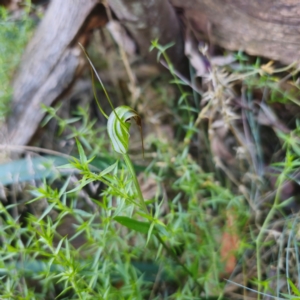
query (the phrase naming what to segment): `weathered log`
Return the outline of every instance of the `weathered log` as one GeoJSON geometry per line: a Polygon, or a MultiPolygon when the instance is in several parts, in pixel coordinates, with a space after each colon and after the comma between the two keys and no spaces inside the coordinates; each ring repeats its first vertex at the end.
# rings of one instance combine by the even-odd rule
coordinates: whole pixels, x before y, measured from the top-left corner
{"type": "Polygon", "coordinates": [[[296,0],[266,0],[262,1],[258,0],[188,0],[170,0],[173,5],[181,8],[184,12],[185,17],[189,20],[195,32],[204,32],[211,42],[231,50],[243,50],[252,55],[263,56],[289,64],[299,60],[300,56],[299,50],[300,40],[300,3],[296,0]]]}
{"type": "Polygon", "coordinates": [[[42,119],[44,114],[41,108],[41,103],[51,105],[56,98],[70,85],[80,64],[80,52],[77,45],[74,41],[78,36],[80,30],[92,10],[97,4],[98,0],[90,0],[82,1],[78,0],[68,1],[52,0],[47,10],[45,15],[28,46],[22,59],[22,63],[13,83],[13,94],[12,111],[8,121],[8,140],[10,144],[24,145],[30,140],[37,128],[39,123],[42,119]]]}

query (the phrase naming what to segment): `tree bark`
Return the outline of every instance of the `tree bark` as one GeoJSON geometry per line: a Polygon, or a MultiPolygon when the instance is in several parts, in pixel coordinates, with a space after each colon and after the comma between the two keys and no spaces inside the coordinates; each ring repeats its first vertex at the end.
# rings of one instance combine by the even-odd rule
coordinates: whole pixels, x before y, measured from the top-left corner
{"type": "Polygon", "coordinates": [[[47,10],[45,15],[28,46],[22,59],[22,63],[13,83],[13,94],[12,111],[8,120],[8,142],[12,144],[22,145],[27,144],[33,135],[44,115],[40,104],[51,105],[56,98],[70,85],[80,64],[81,53],[77,45],[73,43],[86,19],[98,2],[97,0],[88,0],[84,1],[78,0],[52,0],[47,10]]]}
{"type": "Polygon", "coordinates": [[[243,50],[252,55],[263,56],[289,64],[299,60],[300,30],[300,4],[298,0],[236,0],[170,0],[172,4],[184,10],[185,17],[189,20],[192,26],[195,31],[205,33],[212,43],[231,50],[243,50]]]}

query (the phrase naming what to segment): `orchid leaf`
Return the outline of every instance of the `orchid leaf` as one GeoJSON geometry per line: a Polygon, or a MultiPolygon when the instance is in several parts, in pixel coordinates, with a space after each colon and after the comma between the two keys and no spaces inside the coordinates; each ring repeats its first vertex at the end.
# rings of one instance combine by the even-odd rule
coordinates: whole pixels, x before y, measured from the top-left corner
{"type": "Polygon", "coordinates": [[[157,231],[155,227],[151,223],[147,222],[138,221],[134,219],[128,217],[122,216],[118,216],[113,219],[116,221],[127,228],[141,233],[148,234],[150,229],[151,229],[150,234],[151,236],[151,233],[157,233],[157,231]]]}

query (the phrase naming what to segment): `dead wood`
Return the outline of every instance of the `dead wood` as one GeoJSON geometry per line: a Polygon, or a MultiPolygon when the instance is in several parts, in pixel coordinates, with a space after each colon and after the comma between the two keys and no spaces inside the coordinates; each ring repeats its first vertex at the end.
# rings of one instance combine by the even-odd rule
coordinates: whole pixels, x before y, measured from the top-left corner
{"type": "Polygon", "coordinates": [[[163,46],[174,41],[175,44],[168,53],[173,63],[180,69],[182,68],[185,61],[184,58],[184,48],[182,27],[173,7],[168,0],[157,0],[153,1],[145,0],[109,0],[108,3],[119,20],[129,32],[137,44],[138,48],[139,54],[151,62],[156,62],[156,52],[149,52],[152,40],[159,39],[159,43],[163,46]]]}
{"type": "Polygon", "coordinates": [[[252,55],[263,56],[289,64],[299,60],[300,30],[300,22],[299,18],[300,8],[300,3],[296,0],[255,0],[251,1],[247,0],[171,0],[171,3],[175,6],[182,9],[186,18],[196,33],[202,33],[209,39],[211,43],[219,45],[227,49],[234,50],[243,50],[252,55]]]}
{"type": "Polygon", "coordinates": [[[68,1],[52,0],[49,7],[34,36],[27,47],[20,66],[13,83],[13,94],[12,111],[8,121],[8,142],[12,144],[22,145],[27,144],[31,137],[32,137],[44,115],[41,108],[41,103],[47,105],[51,105],[56,98],[70,85],[80,65],[81,59],[81,54],[75,41],[80,31],[88,16],[97,3],[97,0],[90,0],[82,1],[78,0],[68,1]]]}

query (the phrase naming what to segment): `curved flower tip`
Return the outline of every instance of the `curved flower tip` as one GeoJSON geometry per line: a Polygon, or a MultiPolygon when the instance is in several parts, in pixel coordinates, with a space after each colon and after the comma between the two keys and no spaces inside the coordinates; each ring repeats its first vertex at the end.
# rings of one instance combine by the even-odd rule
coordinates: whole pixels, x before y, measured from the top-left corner
{"type": "MultiPolygon", "coordinates": [[[[129,130],[131,125],[130,120],[133,118],[140,129],[142,136],[141,118],[136,111],[131,108],[127,106],[119,106],[113,110],[108,119],[107,128],[109,136],[112,142],[113,147],[115,151],[121,154],[127,154],[129,146],[129,136],[130,138],[129,130]]],[[[142,142],[143,144],[143,139],[142,142]]]]}

